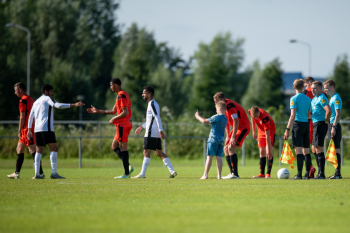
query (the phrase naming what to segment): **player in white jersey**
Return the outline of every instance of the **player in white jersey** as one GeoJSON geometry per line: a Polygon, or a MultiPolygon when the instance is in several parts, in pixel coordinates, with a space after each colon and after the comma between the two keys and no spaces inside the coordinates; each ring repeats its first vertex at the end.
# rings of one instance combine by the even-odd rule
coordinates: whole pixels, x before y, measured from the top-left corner
{"type": "Polygon", "coordinates": [[[170,174],[169,178],[174,178],[178,173],[174,170],[170,161],[166,154],[162,150],[161,139],[167,139],[163,131],[160,115],[160,109],[158,103],[153,99],[154,91],[153,86],[145,86],[143,89],[142,98],[148,102],[148,105],[146,115],[146,122],[136,129],[135,133],[138,135],[144,127],[146,130],[144,140],[144,147],[143,145],[144,150],[143,155],[144,153],[144,158],[141,173],[133,178],[146,178],[145,175],[149,164],[151,160],[150,156],[151,150],[155,151],[158,157],[162,158],[164,164],[169,170],[170,174]]]}
{"type": "Polygon", "coordinates": [[[48,145],[50,149],[50,154],[51,166],[52,172],[50,178],[53,179],[65,179],[65,178],[57,174],[57,144],[53,126],[53,107],[61,109],[75,107],[83,106],[84,104],[80,102],[73,104],[69,104],[59,103],[52,98],[53,92],[53,87],[48,84],[44,84],[41,89],[43,95],[38,99],[34,103],[31,110],[28,122],[28,131],[27,136],[30,141],[34,137],[31,131],[33,120],[35,125],[34,129],[36,149],[35,160],[35,175],[32,179],[44,179],[39,173],[39,168],[43,150],[45,145],[48,145]]]}

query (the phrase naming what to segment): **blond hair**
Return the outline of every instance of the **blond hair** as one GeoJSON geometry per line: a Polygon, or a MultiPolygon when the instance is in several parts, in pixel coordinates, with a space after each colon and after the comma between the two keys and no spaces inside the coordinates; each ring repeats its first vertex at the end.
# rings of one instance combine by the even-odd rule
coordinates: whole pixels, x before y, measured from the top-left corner
{"type": "Polygon", "coordinates": [[[312,84],[322,88],[322,82],[318,81],[314,81],[312,84]]]}
{"type": "Polygon", "coordinates": [[[226,99],[225,94],[222,92],[217,92],[213,97],[214,99],[218,98],[216,99],[225,100],[226,99]]]}
{"type": "Polygon", "coordinates": [[[304,85],[304,81],[301,79],[296,79],[293,83],[293,85],[297,91],[298,89],[299,91],[303,89],[304,85]]]}
{"type": "Polygon", "coordinates": [[[331,86],[335,88],[336,84],[333,80],[328,80],[324,82],[323,85],[327,85],[331,86]]]}
{"type": "Polygon", "coordinates": [[[223,101],[218,101],[215,105],[215,106],[221,108],[219,109],[225,110],[226,108],[226,103],[223,101]]]}

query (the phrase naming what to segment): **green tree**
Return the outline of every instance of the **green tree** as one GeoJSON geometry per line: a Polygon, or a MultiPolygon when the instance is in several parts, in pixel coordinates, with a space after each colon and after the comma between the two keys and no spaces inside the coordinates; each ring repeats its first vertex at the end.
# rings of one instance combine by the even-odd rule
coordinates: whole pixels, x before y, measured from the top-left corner
{"type": "Polygon", "coordinates": [[[346,117],[350,116],[350,92],[349,94],[350,86],[350,68],[347,54],[343,54],[345,55],[338,56],[334,67],[333,73],[330,77],[330,79],[334,80],[336,83],[336,91],[340,96],[342,99],[343,106],[342,107],[342,117],[346,117]]]}
{"type": "Polygon", "coordinates": [[[240,38],[234,40],[230,33],[221,33],[216,36],[210,44],[200,43],[198,51],[195,52],[194,58],[195,60],[193,70],[194,68],[194,81],[191,99],[190,100],[190,109],[193,110],[197,109],[210,113],[214,113],[215,109],[213,106],[213,101],[212,96],[217,92],[221,91],[225,93],[228,98],[237,99],[242,90],[237,89],[235,84],[240,82],[238,72],[238,71],[242,64],[244,55],[242,47],[244,40],[240,38]]]}
{"type": "Polygon", "coordinates": [[[273,61],[265,65],[264,69],[261,69],[260,65],[258,61],[255,62],[253,66],[254,70],[253,74],[250,80],[248,88],[242,100],[242,104],[246,110],[247,109],[253,106],[257,106],[263,108],[274,107],[278,109],[280,105],[284,105],[284,95],[282,90],[283,82],[282,76],[283,72],[282,70],[280,61],[278,59],[274,59],[273,61]]]}

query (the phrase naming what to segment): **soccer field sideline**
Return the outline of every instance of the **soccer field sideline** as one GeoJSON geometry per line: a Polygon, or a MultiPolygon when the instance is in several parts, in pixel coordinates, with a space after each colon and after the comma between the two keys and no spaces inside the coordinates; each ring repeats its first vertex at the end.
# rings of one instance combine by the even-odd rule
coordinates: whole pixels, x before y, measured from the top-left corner
{"type": "MultiPolygon", "coordinates": [[[[1,160],[0,164],[7,167],[0,169],[0,232],[169,232],[297,232],[344,232],[348,230],[347,224],[348,208],[350,201],[350,167],[343,166],[343,180],[278,180],[276,174],[280,166],[274,166],[271,179],[253,179],[252,176],[258,173],[258,160],[253,160],[248,162],[246,167],[239,167],[241,179],[229,180],[217,180],[215,167],[211,169],[208,180],[199,180],[204,170],[202,160],[188,161],[174,159],[174,167],[179,175],[174,179],[167,178],[169,174],[160,159],[154,158],[146,174],[147,179],[128,179],[116,180],[112,178],[123,171],[122,166],[118,160],[107,161],[116,167],[87,167],[80,169],[65,166],[75,160],[59,160],[58,172],[68,178],[64,180],[32,180],[33,169],[29,167],[31,161],[27,158],[27,164],[22,170],[20,180],[10,180],[5,176],[14,170],[6,165],[8,161],[1,160]]],[[[137,174],[142,166],[140,160],[131,160],[136,169],[132,175],[137,174]]],[[[44,159],[44,170],[48,178],[50,172],[49,161],[44,159]]],[[[331,175],[330,170],[334,171],[333,166],[326,167],[326,176],[331,175]]],[[[224,176],[229,168],[224,167],[224,176]]],[[[291,170],[291,177],[297,172],[291,170]]],[[[94,161],[85,161],[87,165],[94,161]]]]}

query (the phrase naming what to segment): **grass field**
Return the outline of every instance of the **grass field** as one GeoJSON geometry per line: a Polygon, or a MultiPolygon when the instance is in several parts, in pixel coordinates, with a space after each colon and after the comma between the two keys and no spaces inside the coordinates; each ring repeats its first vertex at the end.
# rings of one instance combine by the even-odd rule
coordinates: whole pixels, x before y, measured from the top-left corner
{"type": "MultiPolygon", "coordinates": [[[[179,175],[174,179],[168,179],[168,170],[163,167],[160,159],[153,158],[147,172],[147,179],[133,179],[113,180],[114,176],[122,174],[121,162],[117,160],[83,160],[84,169],[77,169],[78,160],[58,160],[58,173],[68,178],[64,180],[31,180],[33,173],[31,161],[27,159],[22,170],[20,180],[10,180],[6,176],[14,171],[14,160],[0,160],[0,233],[23,232],[166,232],[283,232],[349,232],[348,221],[350,202],[350,167],[345,165],[342,172],[343,180],[280,180],[275,176],[279,168],[277,161],[273,169],[272,179],[251,179],[258,171],[258,161],[247,161],[247,167],[239,167],[240,180],[216,180],[216,168],[212,167],[209,180],[199,180],[203,172],[203,160],[172,160],[173,164],[179,175]]],[[[135,169],[134,176],[140,172],[142,160],[131,160],[135,169]]],[[[50,174],[49,161],[46,157],[43,161],[46,177],[50,174]]],[[[334,172],[333,166],[328,163],[326,169],[327,177],[334,172]]],[[[228,174],[228,168],[224,165],[224,175],[228,174]]],[[[296,172],[292,171],[290,176],[294,176],[296,172]]]]}

